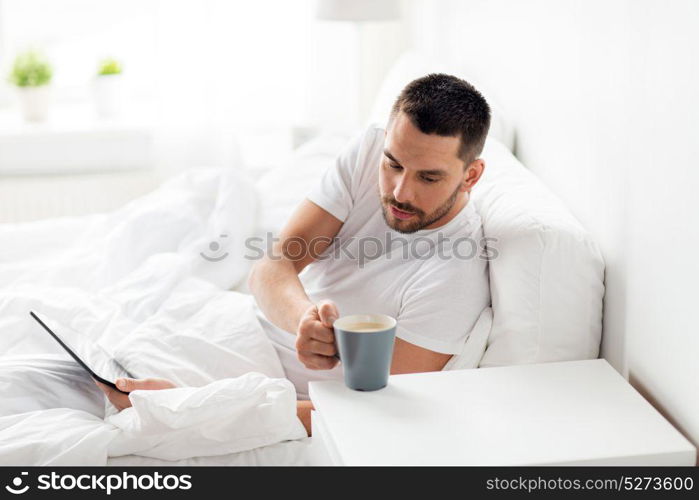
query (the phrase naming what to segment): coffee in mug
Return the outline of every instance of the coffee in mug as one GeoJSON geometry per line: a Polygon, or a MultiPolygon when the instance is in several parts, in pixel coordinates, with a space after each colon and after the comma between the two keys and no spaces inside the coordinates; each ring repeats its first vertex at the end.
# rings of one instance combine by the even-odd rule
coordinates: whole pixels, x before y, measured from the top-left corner
{"type": "Polygon", "coordinates": [[[335,321],[333,326],[340,359],[343,367],[345,384],[351,389],[365,391],[371,391],[380,389],[386,386],[388,379],[392,359],[397,321],[390,316],[379,314],[360,314],[341,317],[335,321]]]}
{"type": "Polygon", "coordinates": [[[345,327],[346,330],[354,332],[373,332],[385,329],[385,327],[383,324],[375,322],[360,322],[358,323],[350,324],[345,327]]]}

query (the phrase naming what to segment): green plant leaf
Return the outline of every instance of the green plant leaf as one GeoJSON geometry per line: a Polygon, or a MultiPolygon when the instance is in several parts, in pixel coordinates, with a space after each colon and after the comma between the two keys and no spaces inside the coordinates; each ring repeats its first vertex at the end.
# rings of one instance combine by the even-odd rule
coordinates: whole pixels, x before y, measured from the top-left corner
{"type": "Polygon", "coordinates": [[[28,50],[28,51],[18,54],[15,59],[9,78],[10,82],[19,87],[35,87],[49,84],[52,77],[52,68],[49,62],[41,52],[34,50],[28,50]]]}
{"type": "Polygon", "coordinates": [[[121,64],[118,60],[111,58],[106,58],[100,62],[98,71],[98,75],[110,75],[119,74],[122,72],[122,68],[121,64]]]}

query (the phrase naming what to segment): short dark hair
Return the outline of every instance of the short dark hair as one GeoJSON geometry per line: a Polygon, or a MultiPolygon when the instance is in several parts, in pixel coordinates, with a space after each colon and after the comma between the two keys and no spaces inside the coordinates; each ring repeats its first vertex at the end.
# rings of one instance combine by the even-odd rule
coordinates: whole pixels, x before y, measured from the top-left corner
{"type": "Polygon", "coordinates": [[[441,74],[430,74],[412,81],[400,93],[391,110],[391,120],[400,111],[406,114],[414,125],[423,133],[444,136],[460,136],[461,146],[458,156],[466,161],[466,165],[478,157],[482,151],[490,124],[490,109],[484,97],[468,82],[451,75],[441,74]]]}

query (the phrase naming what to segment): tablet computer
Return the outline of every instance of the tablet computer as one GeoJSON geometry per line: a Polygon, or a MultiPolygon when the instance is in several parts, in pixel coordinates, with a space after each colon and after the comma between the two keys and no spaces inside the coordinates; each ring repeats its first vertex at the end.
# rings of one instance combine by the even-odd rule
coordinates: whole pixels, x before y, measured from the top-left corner
{"type": "Polygon", "coordinates": [[[114,382],[118,378],[126,377],[133,378],[125,369],[96,343],[90,339],[64,326],[57,324],[44,316],[40,317],[36,312],[30,311],[32,318],[38,322],[49,335],[95,380],[125,394],[129,394],[117,388],[114,382]]]}

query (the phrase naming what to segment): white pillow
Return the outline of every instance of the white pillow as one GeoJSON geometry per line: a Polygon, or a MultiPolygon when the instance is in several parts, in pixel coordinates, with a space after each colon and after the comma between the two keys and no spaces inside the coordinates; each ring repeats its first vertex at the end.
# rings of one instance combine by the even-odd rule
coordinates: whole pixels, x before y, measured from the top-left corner
{"type": "Polygon", "coordinates": [[[495,238],[490,248],[498,253],[490,262],[489,269],[493,315],[493,324],[486,351],[480,363],[481,367],[597,358],[601,338],[604,265],[598,246],[558,198],[554,195],[501,144],[489,139],[482,155],[486,162],[484,175],[473,190],[473,201],[482,218],[485,238],[495,238]]]}
{"type": "Polygon", "coordinates": [[[487,346],[487,341],[492,328],[493,315],[491,307],[488,307],[483,310],[468,336],[461,352],[457,355],[452,356],[442,370],[453,370],[477,368],[479,365],[487,346]]]}
{"type": "Polygon", "coordinates": [[[451,65],[436,59],[432,56],[416,51],[408,51],[399,58],[385,77],[374,101],[368,124],[375,123],[385,127],[394,102],[405,85],[415,79],[431,73],[445,73],[454,75],[471,83],[486,99],[491,109],[491,122],[489,135],[496,138],[511,150],[514,148],[515,134],[513,125],[506,119],[506,115],[494,94],[488,90],[473,72],[458,66],[451,65]]]}

